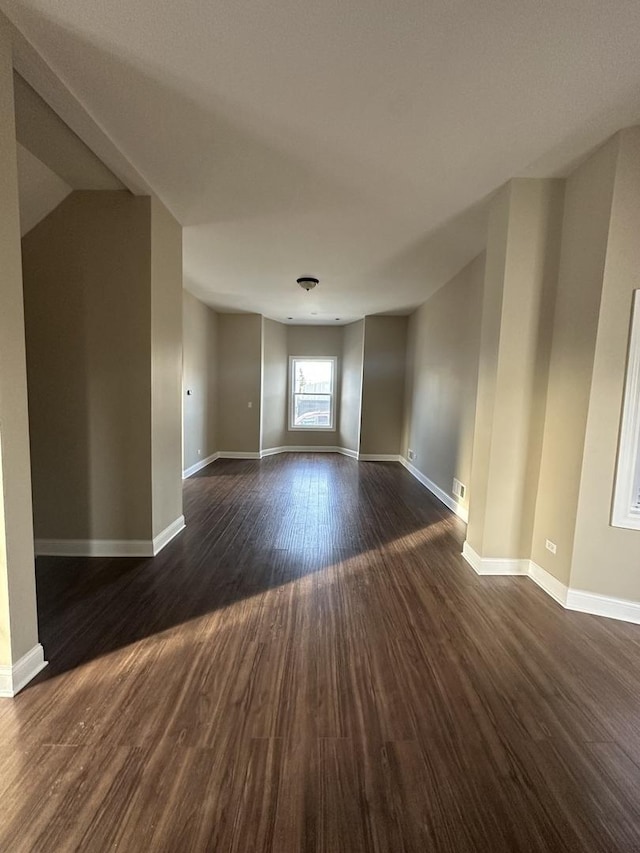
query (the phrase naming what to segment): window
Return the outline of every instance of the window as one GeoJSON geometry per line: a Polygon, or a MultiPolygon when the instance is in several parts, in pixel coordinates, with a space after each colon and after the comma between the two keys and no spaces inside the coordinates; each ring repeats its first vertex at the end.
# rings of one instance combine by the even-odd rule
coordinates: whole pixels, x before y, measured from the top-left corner
{"type": "Polygon", "coordinates": [[[623,410],[612,516],[612,526],[640,529],[640,290],[635,290],[634,296],[623,410]]]}
{"type": "Polygon", "coordinates": [[[335,422],[335,399],[334,395],[335,385],[336,357],[308,358],[290,357],[290,381],[289,430],[333,430],[335,422]]]}

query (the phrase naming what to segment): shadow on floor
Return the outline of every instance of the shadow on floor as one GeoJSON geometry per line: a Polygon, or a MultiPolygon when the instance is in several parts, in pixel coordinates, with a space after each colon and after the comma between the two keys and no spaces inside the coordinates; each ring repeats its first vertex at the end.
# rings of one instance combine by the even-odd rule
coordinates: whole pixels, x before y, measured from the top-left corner
{"type": "Polygon", "coordinates": [[[461,542],[465,526],[396,463],[358,463],[337,455],[289,454],[258,461],[219,460],[184,483],[184,503],[187,528],[155,558],[37,558],[37,573],[40,634],[49,664],[37,681],[51,678],[100,656],[236,603],[364,555],[375,560],[393,543],[428,544],[429,528],[437,524],[461,542]]]}

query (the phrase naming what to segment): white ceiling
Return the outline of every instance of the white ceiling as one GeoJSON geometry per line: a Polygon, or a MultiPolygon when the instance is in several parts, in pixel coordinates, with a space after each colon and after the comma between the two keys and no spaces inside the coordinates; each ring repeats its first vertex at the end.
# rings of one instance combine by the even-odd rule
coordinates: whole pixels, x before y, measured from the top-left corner
{"type": "Polygon", "coordinates": [[[317,3],[283,0],[260,3],[243,0],[111,0],[0,0],[0,5],[184,225],[185,287],[211,304],[226,310],[256,310],[278,319],[319,322],[411,307],[422,302],[484,246],[487,196],[511,176],[559,174],[617,129],[640,120],[640,4],[635,0],[382,0],[327,0],[317,3]],[[318,275],[322,284],[309,295],[298,288],[294,279],[303,274],[318,275]]]}
{"type": "Polygon", "coordinates": [[[72,189],[125,190],[124,186],[87,146],[59,117],[19,74],[14,73],[14,98],[17,141],[38,160],[66,182],[72,189]]]}

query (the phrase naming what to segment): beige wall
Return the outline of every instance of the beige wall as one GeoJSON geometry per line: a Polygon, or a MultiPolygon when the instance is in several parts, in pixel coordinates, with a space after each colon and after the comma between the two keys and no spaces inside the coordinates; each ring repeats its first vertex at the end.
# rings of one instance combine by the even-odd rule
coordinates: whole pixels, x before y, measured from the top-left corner
{"type": "Polygon", "coordinates": [[[47,539],[149,539],[151,532],[151,309],[150,198],[136,198],[125,192],[77,192],[73,193],[22,240],[23,251],[31,445],[33,464],[34,517],[36,537],[47,539]]]}
{"type": "Polygon", "coordinates": [[[537,487],[549,346],[548,324],[553,309],[559,250],[558,233],[562,216],[563,186],[561,180],[511,180],[495,200],[490,220],[483,292],[482,324],[475,434],[473,451],[467,541],[480,556],[487,558],[529,558],[535,505],[531,493],[537,487]]]}
{"type": "Polygon", "coordinates": [[[404,317],[386,316],[365,317],[364,339],[362,408],[360,452],[366,454],[396,455],[400,453],[402,437],[408,318],[404,317]]]}
{"type": "Polygon", "coordinates": [[[266,449],[284,446],[287,442],[288,394],[288,365],[287,326],[263,317],[263,386],[262,409],[262,448],[266,449]]]}
{"type": "Polygon", "coordinates": [[[467,531],[467,541],[481,554],[483,533],[485,525],[494,411],[496,391],[503,290],[501,284],[505,272],[510,198],[510,188],[507,184],[496,195],[492,204],[489,218],[480,317],[481,326],[472,452],[472,464],[468,479],[467,505],[473,499],[473,507],[467,531]]]}
{"type": "MultiPolygon", "coordinates": [[[[584,444],[584,454],[575,533],[575,544],[571,576],[572,587],[610,596],[640,601],[640,531],[611,527],[610,522],[623,394],[633,290],[640,287],[640,127],[621,132],[609,147],[617,149],[616,170],[610,221],[602,281],[602,289],[584,444]]],[[[609,197],[608,186],[603,191],[604,199],[609,197]]],[[[610,158],[614,152],[606,152],[603,156],[610,158]]],[[[605,205],[601,196],[596,204],[605,205]]]]}
{"type": "Polygon", "coordinates": [[[218,405],[217,376],[217,313],[187,292],[183,291],[183,464],[184,470],[219,451],[216,424],[218,405]],[[192,390],[191,394],[187,396],[187,390],[192,390]]]}
{"type": "MultiPolygon", "coordinates": [[[[349,327],[313,326],[293,326],[287,326],[287,347],[289,356],[336,356],[338,360],[337,365],[337,377],[335,393],[336,407],[336,430],[292,430],[286,429],[283,444],[290,446],[335,446],[340,444],[341,402],[345,401],[341,394],[341,383],[344,379],[343,346],[343,330],[349,327]]],[[[288,427],[288,417],[284,424],[288,427]]]]}
{"type": "Polygon", "coordinates": [[[289,326],[256,315],[220,314],[218,319],[219,411],[219,449],[223,451],[250,452],[282,446],[336,446],[346,434],[351,449],[357,450],[354,432],[359,419],[361,379],[353,383],[350,335],[357,329],[359,352],[356,374],[361,378],[362,366],[362,338],[363,322],[345,327],[313,326],[289,326]],[[336,356],[338,361],[338,374],[336,378],[336,430],[288,430],[288,368],[290,356],[336,356]],[[343,336],[347,347],[349,375],[346,383],[355,396],[345,398],[342,381],[344,369],[343,336]],[[251,411],[246,407],[249,401],[254,402],[251,411]],[[346,407],[346,414],[342,416],[342,407],[346,407]]]}
{"type": "Polygon", "coordinates": [[[617,134],[576,169],[559,190],[557,181],[513,181],[496,197],[490,225],[484,303],[477,414],[484,417],[476,429],[473,465],[485,473],[487,486],[478,514],[473,474],[468,542],[484,557],[529,558],[566,586],[614,598],[640,600],[640,532],[612,527],[610,521],[615,476],[633,290],[637,288],[640,251],[640,127],[617,134]],[[544,548],[547,538],[556,544],[556,555],[544,548]]]}
{"type": "Polygon", "coordinates": [[[0,382],[0,665],[9,666],[38,644],[36,607],[27,404],[27,396],[20,245],[20,234],[14,118],[11,48],[0,16],[0,196],[2,203],[0,210],[0,382]]]}
{"type": "Polygon", "coordinates": [[[182,230],[180,225],[158,199],[151,198],[151,383],[152,419],[151,423],[153,530],[153,538],[182,516],[182,272],[182,230]]]}
{"type": "Polygon", "coordinates": [[[219,393],[218,426],[219,447],[220,451],[258,453],[260,449],[262,371],[261,367],[262,347],[262,317],[257,314],[218,314],[218,385],[219,393]]]}
{"type": "Polygon", "coordinates": [[[406,458],[409,447],[418,455],[412,464],[447,494],[452,495],[452,478],[457,477],[467,488],[467,495],[459,504],[467,509],[468,503],[476,397],[484,266],[484,254],[473,261],[434,295],[409,318],[407,349],[407,376],[402,453],[406,458]]]}
{"type": "Polygon", "coordinates": [[[569,583],[589,398],[604,266],[607,247],[614,175],[616,166],[618,142],[614,138],[575,171],[566,182],[562,245],[554,321],[543,441],[531,552],[532,560],[564,583],[569,583]],[[557,552],[554,556],[544,547],[547,538],[556,543],[557,552]]]}
{"type": "Polygon", "coordinates": [[[357,452],[359,451],[361,426],[363,362],[364,352],[364,320],[343,327],[343,340],[340,403],[339,418],[339,446],[357,452]]]}

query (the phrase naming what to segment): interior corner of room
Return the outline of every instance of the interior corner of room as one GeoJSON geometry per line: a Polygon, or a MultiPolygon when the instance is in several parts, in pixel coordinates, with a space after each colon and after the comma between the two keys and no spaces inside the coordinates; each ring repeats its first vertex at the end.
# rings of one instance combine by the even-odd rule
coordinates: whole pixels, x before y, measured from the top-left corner
{"type": "Polygon", "coordinates": [[[632,296],[636,250],[627,236],[630,221],[640,221],[640,186],[636,186],[634,163],[640,152],[640,130],[632,127],[613,136],[563,178],[510,180],[492,199],[488,216],[486,248],[408,316],[370,316],[342,326],[296,325],[250,315],[220,313],[184,291],[185,386],[194,392],[185,398],[185,476],[221,455],[260,457],[286,451],[331,450],[359,459],[397,461],[469,525],[463,555],[479,574],[527,575],[566,608],[639,621],[640,588],[633,568],[640,556],[640,535],[611,525],[632,296]],[[340,379],[336,433],[287,431],[288,360],[293,355],[338,356],[340,379]],[[246,405],[255,400],[248,419],[246,405]]]}

